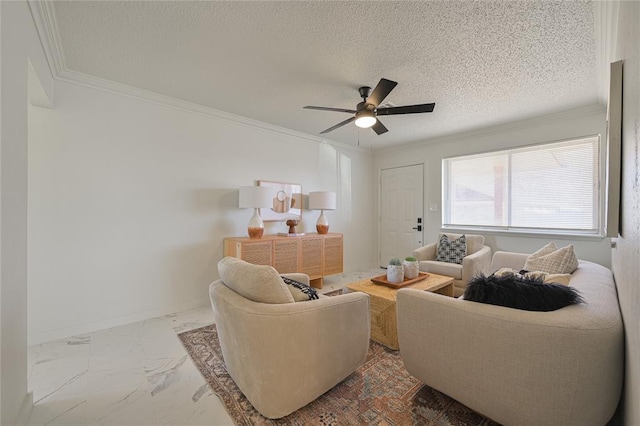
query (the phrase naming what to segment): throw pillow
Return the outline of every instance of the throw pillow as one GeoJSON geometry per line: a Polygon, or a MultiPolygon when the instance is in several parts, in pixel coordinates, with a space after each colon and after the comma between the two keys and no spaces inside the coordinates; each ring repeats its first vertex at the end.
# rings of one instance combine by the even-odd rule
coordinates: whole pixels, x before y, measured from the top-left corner
{"type": "Polygon", "coordinates": [[[473,278],[468,284],[463,296],[464,300],[472,301],[530,311],[553,311],[574,304],[583,303],[583,299],[577,289],[559,284],[545,283],[540,279],[530,279],[507,274],[501,276],[495,275],[485,276],[481,274],[473,278]]]}
{"type": "Polygon", "coordinates": [[[436,261],[440,261],[450,263],[463,264],[463,258],[467,255],[466,239],[465,234],[451,242],[446,234],[442,234],[438,245],[436,261]]]}
{"type": "Polygon", "coordinates": [[[571,278],[571,274],[547,274],[543,281],[546,283],[554,283],[568,286],[570,283],[571,278]]]}
{"type": "Polygon", "coordinates": [[[525,270],[530,271],[541,271],[550,274],[569,274],[574,272],[578,267],[579,263],[574,251],[574,245],[568,245],[568,246],[548,252],[540,254],[540,250],[528,257],[524,267],[525,270]]]}
{"type": "Polygon", "coordinates": [[[290,278],[283,276],[281,276],[284,282],[287,286],[292,296],[296,302],[301,301],[305,301],[310,300],[319,299],[318,295],[316,290],[310,286],[306,284],[290,278]]]}
{"type": "Polygon", "coordinates": [[[278,273],[273,267],[266,265],[254,265],[233,257],[225,257],[218,264],[218,270],[220,278],[225,285],[244,297],[257,302],[274,304],[291,303],[295,301],[278,273]]]}
{"type": "Polygon", "coordinates": [[[505,276],[515,276],[519,278],[526,278],[532,280],[540,280],[546,283],[552,283],[565,285],[569,285],[571,277],[571,274],[550,274],[540,271],[528,271],[524,270],[516,271],[512,269],[508,268],[502,268],[497,271],[493,274],[500,277],[505,276]]]}
{"type": "Polygon", "coordinates": [[[543,247],[530,255],[529,255],[528,259],[535,259],[544,256],[553,252],[557,250],[557,248],[554,242],[550,242],[543,247]]]}

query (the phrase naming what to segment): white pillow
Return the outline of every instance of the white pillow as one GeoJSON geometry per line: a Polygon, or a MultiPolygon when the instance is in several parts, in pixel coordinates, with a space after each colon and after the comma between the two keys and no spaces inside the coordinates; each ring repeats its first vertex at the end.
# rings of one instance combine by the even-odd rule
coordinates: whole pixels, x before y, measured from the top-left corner
{"type": "Polygon", "coordinates": [[[541,280],[545,283],[561,284],[567,286],[570,284],[571,274],[550,274],[545,272],[539,271],[530,271],[520,275],[519,271],[515,271],[510,268],[502,268],[492,274],[499,277],[506,276],[512,276],[517,278],[521,278],[534,280],[541,280]]]}
{"type": "Polygon", "coordinates": [[[220,278],[228,287],[246,298],[257,302],[274,304],[293,303],[294,299],[284,282],[278,273],[273,267],[266,265],[254,265],[233,257],[225,257],[218,264],[218,270],[220,278]]]}
{"type": "Polygon", "coordinates": [[[541,257],[549,254],[557,250],[557,248],[554,242],[551,242],[546,245],[529,256],[528,259],[533,259],[541,257]]]}
{"type": "Polygon", "coordinates": [[[549,243],[546,246],[529,256],[524,266],[524,270],[531,271],[540,271],[549,274],[569,274],[574,272],[578,267],[579,263],[574,251],[574,245],[569,245],[559,249],[555,249],[555,243],[549,243]]]}
{"type": "Polygon", "coordinates": [[[544,280],[545,283],[553,283],[565,285],[570,285],[571,275],[572,274],[547,274],[544,280]]]}

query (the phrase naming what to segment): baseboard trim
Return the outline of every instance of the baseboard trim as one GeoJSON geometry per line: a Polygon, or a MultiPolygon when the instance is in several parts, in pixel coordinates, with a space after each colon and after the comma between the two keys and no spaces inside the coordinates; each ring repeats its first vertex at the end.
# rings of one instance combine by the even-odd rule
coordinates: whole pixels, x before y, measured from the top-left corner
{"type": "Polygon", "coordinates": [[[28,335],[28,345],[38,344],[82,334],[88,333],[141,321],[179,312],[197,308],[208,305],[209,301],[207,297],[205,300],[201,298],[192,301],[151,310],[94,322],[35,333],[28,335]]]}

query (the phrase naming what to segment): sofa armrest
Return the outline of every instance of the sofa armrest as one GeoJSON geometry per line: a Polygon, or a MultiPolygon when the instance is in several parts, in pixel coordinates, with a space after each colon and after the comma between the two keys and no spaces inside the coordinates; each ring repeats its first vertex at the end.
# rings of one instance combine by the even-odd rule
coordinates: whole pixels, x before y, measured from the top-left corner
{"type": "Polygon", "coordinates": [[[584,425],[606,424],[614,412],[620,392],[621,377],[616,377],[623,355],[620,343],[620,330],[611,328],[610,323],[599,327],[597,320],[585,325],[586,305],[575,305],[551,312],[530,312],[444,297],[436,294],[412,289],[400,289],[397,298],[398,328],[400,350],[406,367],[410,374],[432,387],[500,423],[524,425],[584,425]],[[592,395],[594,389],[598,389],[597,396],[592,395]]]}
{"type": "Polygon", "coordinates": [[[288,273],[286,274],[281,274],[281,276],[286,277],[293,280],[309,285],[310,280],[308,275],[303,273],[288,273]]]}
{"type": "Polygon", "coordinates": [[[496,251],[493,255],[490,268],[489,273],[493,273],[502,268],[509,268],[518,271],[523,269],[529,254],[523,253],[510,252],[502,251],[496,251]]]}
{"type": "Polygon", "coordinates": [[[424,246],[413,251],[413,256],[419,261],[434,260],[436,259],[436,255],[437,243],[433,243],[428,245],[424,246]]]}
{"type": "Polygon", "coordinates": [[[468,283],[475,276],[479,274],[488,274],[491,262],[491,249],[487,246],[483,246],[480,250],[463,258],[462,267],[462,282],[468,283]]]}

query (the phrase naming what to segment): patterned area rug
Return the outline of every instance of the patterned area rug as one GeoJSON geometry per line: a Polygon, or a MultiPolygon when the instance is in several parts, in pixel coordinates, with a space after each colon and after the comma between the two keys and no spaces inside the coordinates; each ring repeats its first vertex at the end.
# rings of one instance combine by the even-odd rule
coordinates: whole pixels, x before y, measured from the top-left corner
{"type": "Polygon", "coordinates": [[[447,396],[421,383],[407,372],[398,351],[394,351],[372,341],[366,362],[342,382],[308,405],[282,419],[270,420],[259,414],[241,392],[226,371],[215,325],[211,325],[179,334],[182,343],[212,389],[220,398],[234,422],[239,425],[417,425],[461,426],[465,425],[500,426],[447,396]]]}
{"type": "Polygon", "coordinates": [[[339,290],[334,290],[330,292],[325,293],[322,295],[329,296],[334,296],[343,294],[343,290],[341,289],[337,289],[339,290]]]}

